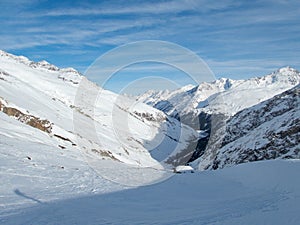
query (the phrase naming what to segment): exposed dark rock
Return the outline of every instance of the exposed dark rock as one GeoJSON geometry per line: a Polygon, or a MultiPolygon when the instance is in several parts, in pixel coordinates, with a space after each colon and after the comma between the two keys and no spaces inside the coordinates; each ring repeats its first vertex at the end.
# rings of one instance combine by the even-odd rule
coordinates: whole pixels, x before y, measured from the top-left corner
{"type": "Polygon", "coordinates": [[[66,138],[60,135],[56,134],[53,135],[58,138],[64,140],[62,141],[67,141],[71,143],[74,143],[68,138],[66,138]]]}
{"type": "Polygon", "coordinates": [[[5,106],[0,100],[0,111],[1,111],[9,116],[14,117],[21,122],[38,129],[45,132],[50,133],[51,133],[52,128],[52,124],[48,120],[44,119],[41,119],[32,115],[30,115],[26,114],[15,108],[5,106]]]}
{"type": "Polygon", "coordinates": [[[300,87],[299,85],[289,90],[255,106],[244,110],[236,114],[228,121],[223,141],[217,153],[213,158],[212,165],[207,168],[216,169],[223,168],[227,166],[232,165],[249,162],[281,158],[284,159],[300,159],[300,118],[296,115],[299,111],[300,97],[300,87]],[[264,131],[260,137],[262,142],[250,138],[255,130],[260,131],[264,131]],[[278,125],[280,129],[264,125],[269,122],[278,125]],[[248,144],[243,143],[243,137],[247,137],[248,144]]]}

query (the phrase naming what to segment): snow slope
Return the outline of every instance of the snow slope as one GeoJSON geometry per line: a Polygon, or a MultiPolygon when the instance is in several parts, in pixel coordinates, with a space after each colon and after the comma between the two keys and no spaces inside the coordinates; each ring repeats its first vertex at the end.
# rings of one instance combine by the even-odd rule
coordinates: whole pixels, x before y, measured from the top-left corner
{"type": "Polygon", "coordinates": [[[0,189],[0,217],[7,215],[36,203],[68,198],[75,196],[96,193],[104,193],[125,188],[101,178],[87,163],[81,151],[75,151],[71,143],[66,143],[62,140],[57,140],[48,136],[48,134],[30,126],[24,124],[0,112],[0,178],[1,182],[0,189]],[[61,149],[58,144],[66,148],[61,149]]]}
{"type": "MultiPolygon", "coordinates": [[[[90,194],[86,196],[77,196],[71,199],[64,199],[56,201],[43,201],[43,197],[31,190],[19,189],[22,194],[41,202],[36,202],[34,206],[21,211],[10,212],[14,214],[0,216],[0,222],[5,225],[34,224],[85,224],[89,225],[108,224],[202,224],[224,225],[247,224],[298,225],[300,218],[299,212],[300,206],[300,182],[297,178],[300,167],[300,161],[282,161],[278,160],[265,162],[245,164],[230,168],[215,171],[197,172],[193,174],[177,174],[167,181],[154,185],[103,194],[90,194]]],[[[90,178],[96,183],[99,178],[90,178]]]]}

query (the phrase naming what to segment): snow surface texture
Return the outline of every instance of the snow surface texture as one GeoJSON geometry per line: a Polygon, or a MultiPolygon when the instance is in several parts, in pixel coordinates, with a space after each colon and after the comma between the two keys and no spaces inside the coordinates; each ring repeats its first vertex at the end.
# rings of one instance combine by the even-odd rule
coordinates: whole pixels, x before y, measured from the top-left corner
{"type": "MultiPolygon", "coordinates": [[[[103,183],[102,178],[91,176],[91,172],[84,177],[89,176],[88,181],[81,177],[82,185],[79,189],[86,190],[86,196],[73,188],[80,183],[68,183],[66,177],[61,177],[63,172],[53,170],[52,179],[48,179],[36,177],[22,177],[22,186],[16,184],[14,191],[6,185],[7,192],[11,192],[9,200],[14,199],[21,203],[33,206],[20,210],[13,210],[0,214],[0,223],[6,225],[12,224],[16,225],[27,224],[35,225],[46,224],[52,225],[57,224],[86,224],[90,225],[107,224],[189,224],[234,225],[247,224],[298,225],[300,218],[299,212],[300,208],[300,182],[297,178],[300,167],[300,161],[281,161],[277,160],[246,164],[226,169],[214,171],[198,172],[191,174],[178,174],[166,181],[158,184],[132,189],[121,190],[113,192],[116,188],[115,184],[103,183]],[[107,193],[90,192],[91,188],[106,189],[107,193]],[[68,184],[59,186],[55,181],[60,179],[68,184]],[[66,198],[65,193],[73,194],[72,198],[66,198]],[[50,196],[60,200],[49,201],[50,196]],[[33,187],[29,186],[34,183],[33,187]]],[[[7,206],[9,202],[3,201],[2,205],[7,206]]]]}

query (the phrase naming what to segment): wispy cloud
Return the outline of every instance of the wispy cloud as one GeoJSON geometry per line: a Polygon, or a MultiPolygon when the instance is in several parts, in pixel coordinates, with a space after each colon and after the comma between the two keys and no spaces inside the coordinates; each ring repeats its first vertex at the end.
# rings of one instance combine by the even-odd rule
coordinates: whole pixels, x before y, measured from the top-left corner
{"type": "Polygon", "coordinates": [[[218,74],[229,74],[249,76],[251,70],[255,74],[262,73],[273,68],[288,64],[300,67],[297,54],[300,50],[300,5],[299,1],[278,1],[273,0],[257,1],[241,1],[229,0],[219,1],[197,0],[135,1],[100,1],[96,3],[89,1],[74,1],[71,5],[64,2],[31,1],[27,0],[14,1],[2,0],[0,4],[2,11],[0,15],[1,28],[0,33],[0,49],[11,51],[30,56],[38,56],[59,65],[64,65],[73,61],[72,66],[79,68],[83,71],[97,56],[114,47],[134,41],[154,39],[174,42],[192,50],[208,61],[213,70],[218,74]],[[72,54],[72,58],[68,57],[68,53],[72,54]]]}
{"type": "Polygon", "coordinates": [[[174,1],[154,2],[138,2],[134,5],[126,3],[114,4],[103,4],[98,6],[92,5],[88,5],[83,8],[82,7],[61,9],[49,11],[44,15],[51,16],[74,16],[97,15],[105,15],[128,14],[161,14],[176,13],[188,11],[197,11],[206,12],[212,10],[220,10],[228,7],[234,4],[238,4],[234,1],[230,0],[225,0],[221,2],[214,2],[206,0],[172,0],[174,1]]]}

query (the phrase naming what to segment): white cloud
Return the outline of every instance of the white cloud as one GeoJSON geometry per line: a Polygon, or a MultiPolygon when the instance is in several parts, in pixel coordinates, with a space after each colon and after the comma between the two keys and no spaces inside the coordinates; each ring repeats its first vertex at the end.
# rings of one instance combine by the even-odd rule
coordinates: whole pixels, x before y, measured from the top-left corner
{"type": "MultiPolygon", "coordinates": [[[[300,49],[299,42],[299,5],[299,1],[283,1],[245,2],[229,0],[224,1],[188,0],[170,1],[143,2],[135,3],[130,1],[115,3],[110,2],[95,4],[83,3],[68,7],[62,7],[42,9],[31,7],[32,3],[28,1],[21,1],[22,4],[12,3],[16,7],[12,11],[4,10],[0,16],[0,20],[2,28],[0,38],[0,49],[11,50],[19,50],[22,55],[22,50],[42,46],[46,46],[50,54],[67,54],[73,49],[81,49],[88,46],[88,53],[102,49],[106,49],[134,41],[154,39],[172,41],[198,51],[200,56],[209,57],[211,66],[217,74],[231,72],[235,74],[263,71],[283,65],[290,61],[292,65],[299,65],[294,59],[298,58],[297,53],[300,49]],[[62,45],[66,52],[50,50],[52,45],[62,45]],[[250,61],[253,57],[257,61],[250,61]]],[[[8,0],[3,0],[0,4],[8,6],[8,0]]],[[[79,58],[73,59],[80,62],[79,58]]],[[[37,0],[34,4],[39,4],[37,0]]]]}
{"type": "Polygon", "coordinates": [[[225,0],[221,2],[214,2],[206,0],[173,0],[171,1],[158,2],[144,3],[138,3],[133,5],[127,4],[121,4],[121,7],[119,4],[101,5],[88,5],[87,7],[69,8],[58,10],[54,10],[50,11],[45,15],[50,16],[73,16],[96,15],[105,15],[128,14],[142,14],[146,13],[151,14],[156,14],[175,13],[187,11],[197,11],[203,12],[211,10],[220,10],[228,7],[236,3],[231,0],[225,0]]]}

